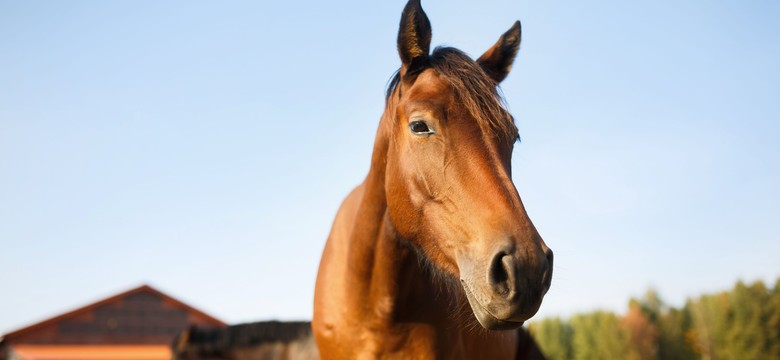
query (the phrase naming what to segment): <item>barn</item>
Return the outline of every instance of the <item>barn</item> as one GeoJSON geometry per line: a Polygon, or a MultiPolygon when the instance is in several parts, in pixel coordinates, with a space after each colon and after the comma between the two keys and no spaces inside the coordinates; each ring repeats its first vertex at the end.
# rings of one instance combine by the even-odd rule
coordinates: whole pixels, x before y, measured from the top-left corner
{"type": "Polygon", "coordinates": [[[0,337],[0,360],[76,360],[89,360],[93,359],[112,360],[127,359],[146,360],[171,359],[171,344],[175,336],[191,326],[200,328],[223,329],[227,327],[225,323],[162,292],[148,285],[143,285],[116,295],[9,333],[0,337]]]}

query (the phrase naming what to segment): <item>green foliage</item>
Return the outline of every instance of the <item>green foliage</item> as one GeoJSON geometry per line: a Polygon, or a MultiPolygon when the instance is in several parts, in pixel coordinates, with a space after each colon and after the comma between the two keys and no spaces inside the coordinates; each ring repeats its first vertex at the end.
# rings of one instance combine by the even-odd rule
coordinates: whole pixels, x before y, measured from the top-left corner
{"type": "Polygon", "coordinates": [[[571,319],[571,323],[573,330],[573,339],[574,359],[579,360],[602,359],[627,359],[629,356],[629,343],[628,336],[621,326],[618,317],[611,312],[597,311],[586,314],[576,315],[571,319]]]}
{"type": "Polygon", "coordinates": [[[529,329],[548,359],[567,359],[690,360],[697,359],[720,360],[780,360],[780,279],[776,280],[773,288],[768,288],[761,280],[748,285],[739,281],[731,291],[704,295],[688,300],[682,309],[666,306],[656,291],[650,289],[641,299],[630,299],[628,313],[622,316],[606,311],[598,311],[575,315],[569,319],[555,318],[546,319],[530,324],[529,329]]]}
{"type": "Polygon", "coordinates": [[[688,334],[690,334],[692,323],[690,312],[685,307],[681,309],[669,308],[665,314],[658,319],[659,335],[658,359],[679,360],[689,360],[698,359],[697,355],[694,351],[688,338],[688,334]]]}
{"type": "Polygon", "coordinates": [[[529,330],[540,347],[549,360],[562,360],[571,359],[573,355],[572,346],[572,335],[573,329],[569,323],[560,318],[548,318],[530,325],[529,330]]]}
{"type": "Polygon", "coordinates": [[[702,296],[696,301],[690,299],[686,305],[692,315],[693,325],[688,334],[688,338],[695,352],[699,354],[703,359],[724,359],[725,334],[728,322],[728,293],[725,292],[720,294],[702,296]]]}
{"type": "Polygon", "coordinates": [[[770,296],[768,307],[768,318],[766,326],[768,339],[770,343],[767,354],[771,354],[771,359],[776,360],[780,359],[780,277],[776,282],[770,296]]]}
{"type": "Polygon", "coordinates": [[[769,326],[774,310],[771,303],[771,293],[761,281],[749,285],[739,282],[731,292],[729,299],[729,314],[727,327],[724,331],[725,339],[722,354],[724,359],[742,359],[747,360],[770,359],[777,359],[779,354],[777,352],[777,340],[772,338],[772,332],[769,326]],[[775,352],[771,353],[774,348],[775,352]]]}
{"type": "Polygon", "coordinates": [[[634,336],[632,340],[633,350],[642,352],[641,359],[686,360],[698,359],[686,340],[686,335],[690,328],[691,324],[690,314],[686,308],[680,309],[671,308],[666,306],[657,291],[649,289],[641,299],[632,299],[629,304],[629,314],[625,315],[627,319],[634,308],[639,307],[656,330],[654,338],[646,336],[634,336]],[[655,340],[655,344],[647,344],[646,342],[655,340]],[[643,351],[640,347],[644,347],[643,351]]]}

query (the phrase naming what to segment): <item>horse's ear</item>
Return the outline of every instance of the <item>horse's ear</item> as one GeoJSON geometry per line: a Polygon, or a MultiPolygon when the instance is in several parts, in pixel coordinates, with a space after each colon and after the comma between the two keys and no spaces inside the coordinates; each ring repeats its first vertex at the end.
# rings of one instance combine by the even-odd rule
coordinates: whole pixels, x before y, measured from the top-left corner
{"type": "Polygon", "coordinates": [[[398,38],[398,49],[400,57],[402,61],[403,67],[406,72],[423,64],[428,57],[432,33],[431,26],[427,16],[421,7],[420,0],[409,0],[403,11],[400,23],[398,38]]]}
{"type": "Polygon", "coordinates": [[[477,61],[486,73],[498,83],[505,79],[511,69],[513,63],[518,51],[521,40],[521,24],[517,20],[512,27],[500,37],[498,41],[480,57],[477,61]]]}

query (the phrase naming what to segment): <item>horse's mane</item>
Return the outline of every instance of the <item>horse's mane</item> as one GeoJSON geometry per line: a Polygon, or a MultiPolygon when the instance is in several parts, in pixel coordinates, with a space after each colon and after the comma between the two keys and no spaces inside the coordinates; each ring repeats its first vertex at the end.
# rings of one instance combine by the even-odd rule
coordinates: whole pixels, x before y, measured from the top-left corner
{"type": "MultiPolygon", "coordinates": [[[[517,137],[517,130],[512,117],[507,110],[503,99],[499,92],[497,85],[478,64],[462,51],[451,47],[437,47],[429,57],[427,63],[428,67],[432,68],[448,82],[461,102],[484,131],[509,139],[513,142],[517,137]]],[[[396,92],[401,81],[400,71],[396,71],[389,83],[386,92],[386,101],[396,92]]]]}

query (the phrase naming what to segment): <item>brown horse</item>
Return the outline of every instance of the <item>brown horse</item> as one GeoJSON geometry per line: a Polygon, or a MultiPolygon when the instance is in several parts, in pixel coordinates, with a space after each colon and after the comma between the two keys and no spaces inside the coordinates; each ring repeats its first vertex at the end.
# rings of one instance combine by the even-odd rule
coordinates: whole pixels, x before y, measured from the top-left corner
{"type": "Polygon", "coordinates": [[[528,217],[511,177],[511,154],[518,135],[513,119],[503,105],[496,87],[508,74],[520,44],[520,25],[518,21],[476,62],[455,48],[437,48],[430,54],[431,26],[418,0],[410,0],[402,14],[397,47],[403,64],[389,85],[385,109],[377,131],[370,170],[364,182],[348,195],[337,214],[321,260],[315,292],[313,330],[322,359],[379,358],[533,358],[526,333],[516,329],[536,313],[551,282],[553,256],[528,217]]]}

